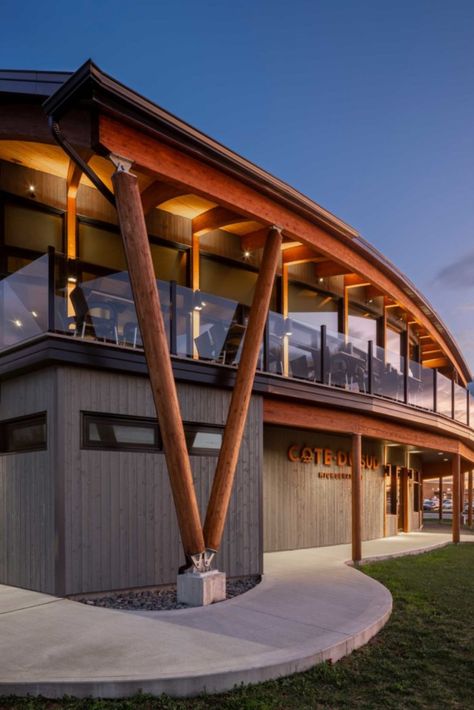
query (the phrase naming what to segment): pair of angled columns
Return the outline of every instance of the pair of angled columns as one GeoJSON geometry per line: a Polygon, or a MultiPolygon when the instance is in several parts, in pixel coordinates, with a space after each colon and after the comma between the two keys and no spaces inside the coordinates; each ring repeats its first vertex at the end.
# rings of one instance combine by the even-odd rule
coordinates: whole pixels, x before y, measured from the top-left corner
{"type": "Polygon", "coordinates": [[[119,168],[112,177],[120,226],[151,385],[155,405],[160,425],[171,488],[184,550],[188,562],[201,570],[206,567],[210,557],[220,546],[232,490],[236,467],[250,401],[256,368],[275,277],[281,256],[282,235],[280,229],[273,227],[269,229],[248,321],[243,347],[208,505],[204,528],[201,522],[168,346],[137,178],[132,174],[119,168]]]}
{"type": "MultiPolygon", "coordinates": [[[[197,568],[205,567],[206,553],[217,551],[220,547],[232,490],[234,477],[251,396],[254,378],[275,277],[280,258],[282,240],[281,231],[274,227],[269,229],[251,308],[241,356],[208,505],[204,528],[201,522],[168,346],[137,178],[129,172],[118,169],[113,176],[117,210],[135,303],[155,406],[160,424],[172,492],[185,555],[197,568]]],[[[352,434],[352,558],[357,563],[362,557],[361,434],[352,434]]],[[[453,461],[454,498],[453,509],[460,510],[460,458],[458,454],[453,461]]],[[[453,542],[460,542],[459,516],[453,516],[453,542]]]]}

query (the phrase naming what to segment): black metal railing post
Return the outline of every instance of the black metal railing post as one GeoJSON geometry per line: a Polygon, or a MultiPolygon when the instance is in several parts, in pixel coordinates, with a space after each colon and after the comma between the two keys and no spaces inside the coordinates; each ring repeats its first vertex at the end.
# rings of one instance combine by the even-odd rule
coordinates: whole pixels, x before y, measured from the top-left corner
{"type": "Polygon", "coordinates": [[[327,330],[325,325],[321,325],[320,334],[321,350],[320,355],[321,361],[320,359],[321,374],[320,372],[321,379],[321,383],[326,384],[327,380],[326,376],[327,374],[327,354],[326,350],[327,346],[327,330]]]}
{"type": "Polygon", "coordinates": [[[178,354],[177,333],[177,286],[176,281],[170,281],[169,284],[170,306],[170,352],[173,356],[178,354]]]}
{"type": "Polygon", "coordinates": [[[453,372],[451,379],[451,418],[455,420],[455,385],[454,374],[453,372]]]}
{"type": "Polygon", "coordinates": [[[48,248],[48,332],[55,332],[55,271],[56,259],[54,247],[50,246],[48,248]]]}
{"type": "Polygon", "coordinates": [[[434,368],[433,371],[433,411],[436,412],[438,411],[438,372],[436,368],[434,368]]]}
{"type": "Polygon", "coordinates": [[[470,395],[469,390],[470,389],[466,388],[466,423],[469,427],[470,425],[470,395]]]}
{"type": "Polygon", "coordinates": [[[404,359],[403,382],[403,389],[404,403],[408,405],[409,385],[409,381],[408,377],[409,371],[409,361],[406,353],[404,359]]]}
{"type": "Polygon", "coordinates": [[[368,371],[367,376],[368,380],[367,384],[368,394],[373,394],[373,342],[371,339],[368,343],[368,371]]]}
{"type": "Polygon", "coordinates": [[[268,373],[270,370],[270,316],[268,315],[265,325],[263,339],[263,371],[268,373]]]}

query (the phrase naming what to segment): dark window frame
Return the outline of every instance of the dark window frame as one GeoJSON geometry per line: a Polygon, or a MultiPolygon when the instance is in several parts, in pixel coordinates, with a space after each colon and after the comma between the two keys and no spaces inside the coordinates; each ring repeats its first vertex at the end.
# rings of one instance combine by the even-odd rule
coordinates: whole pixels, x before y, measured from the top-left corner
{"type": "Polygon", "coordinates": [[[24,453],[47,450],[48,446],[47,415],[47,411],[40,411],[32,414],[24,415],[0,421],[0,455],[11,454],[24,453]],[[12,448],[8,447],[8,431],[11,426],[17,424],[27,425],[28,423],[33,424],[44,424],[45,428],[45,437],[43,443],[36,443],[32,445],[19,448],[12,448]]]}
{"type": "MultiPolygon", "coordinates": [[[[157,418],[99,412],[81,410],[81,449],[87,450],[114,451],[127,451],[157,453],[164,453],[162,438],[157,418]],[[152,446],[140,444],[123,444],[118,442],[115,446],[91,440],[88,431],[88,424],[99,420],[104,424],[125,424],[129,422],[132,427],[142,424],[146,427],[155,430],[155,437],[156,445],[152,446]]],[[[223,433],[224,425],[183,421],[185,434],[202,432],[207,433],[223,433]]],[[[188,447],[189,455],[196,456],[218,456],[220,449],[211,449],[195,447],[188,447]]]]}
{"type": "Polygon", "coordinates": [[[163,446],[158,422],[156,418],[143,417],[131,415],[125,415],[99,412],[81,411],[81,448],[87,450],[125,451],[163,453],[163,446]],[[110,425],[118,424],[134,426],[141,426],[155,431],[155,445],[136,444],[116,442],[116,445],[108,445],[104,443],[91,440],[88,431],[88,424],[97,422],[99,420],[101,424],[110,425]]]}
{"type": "MultiPolygon", "coordinates": [[[[190,433],[196,434],[200,432],[205,433],[224,433],[224,426],[211,424],[201,424],[193,422],[183,422],[186,435],[190,433]]],[[[189,455],[194,456],[210,456],[214,457],[219,455],[220,449],[212,449],[197,447],[190,447],[186,436],[187,443],[189,455]]]]}

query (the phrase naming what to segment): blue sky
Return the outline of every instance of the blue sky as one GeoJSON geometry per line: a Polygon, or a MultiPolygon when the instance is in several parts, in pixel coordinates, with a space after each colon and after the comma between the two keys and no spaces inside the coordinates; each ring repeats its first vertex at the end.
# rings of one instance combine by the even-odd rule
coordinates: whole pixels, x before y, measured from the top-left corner
{"type": "Polygon", "coordinates": [[[3,2],[0,35],[0,68],[73,70],[91,56],[102,69],[284,180],[352,224],[415,282],[449,325],[474,368],[474,82],[474,2],[463,0],[285,0],[184,0],[124,3],[118,0],[66,3],[3,2]]]}

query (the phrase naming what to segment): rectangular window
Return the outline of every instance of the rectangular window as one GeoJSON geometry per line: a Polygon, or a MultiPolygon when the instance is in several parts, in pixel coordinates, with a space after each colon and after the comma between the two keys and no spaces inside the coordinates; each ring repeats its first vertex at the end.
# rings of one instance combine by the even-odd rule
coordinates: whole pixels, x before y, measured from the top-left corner
{"type": "Polygon", "coordinates": [[[46,412],[39,414],[0,422],[0,452],[4,453],[33,451],[38,450],[43,450],[47,448],[46,412]]]}
{"type": "MultiPolygon", "coordinates": [[[[163,449],[158,423],[155,419],[96,413],[88,413],[82,412],[82,447],[89,449],[115,450],[150,451],[162,451],[163,449]]],[[[188,450],[191,455],[200,455],[213,456],[218,454],[222,443],[223,427],[188,423],[184,423],[185,434],[188,450]]]]}
{"type": "Polygon", "coordinates": [[[93,414],[83,413],[83,448],[116,450],[160,451],[162,447],[157,420],[105,414],[93,414]]]}
{"type": "Polygon", "coordinates": [[[216,426],[198,425],[186,423],[184,426],[187,446],[188,450],[191,455],[218,455],[221,447],[223,434],[223,428],[216,426]]]}

